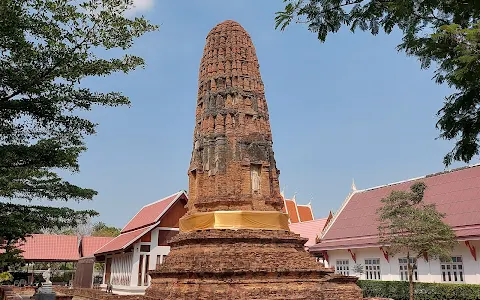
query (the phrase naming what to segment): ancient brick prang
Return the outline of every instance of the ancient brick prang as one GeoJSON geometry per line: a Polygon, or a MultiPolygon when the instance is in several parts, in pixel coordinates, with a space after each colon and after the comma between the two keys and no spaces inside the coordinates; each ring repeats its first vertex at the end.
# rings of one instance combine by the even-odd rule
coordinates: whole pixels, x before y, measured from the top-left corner
{"type": "Polygon", "coordinates": [[[303,249],[306,239],[267,221],[267,215],[283,216],[281,212],[283,201],[279,191],[278,174],[272,148],[272,139],[267,106],[254,47],[248,34],[237,22],[225,21],[210,31],[201,63],[193,150],[189,173],[189,187],[188,214],[180,220],[181,232],[170,241],[171,250],[164,264],[158,266],[156,272],[151,272],[152,284],[146,291],[146,299],[170,300],[177,299],[300,299],[357,300],[362,298],[360,288],[355,284],[357,278],[337,275],[319,263],[303,249]],[[222,221],[230,224],[226,230],[220,223],[213,227],[203,226],[220,217],[219,210],[232,219],[222,221]],[[262,215],[264,219],[257,219],[252,216],[262,215]],[[243,220],[248,226],[238,226],[243,220]],[[181,226],[187,222],[192,226],[181,226]]]}
{"type": "Polygon", "coordinates": [[[193,144],[193,150],[189,173],[189,213],[224,210],[281,210],[283,203],[280,195],[277,170],[272,147],[272,138],[267,105],[254,46],[248,34],[241,25],[233,21],[226,21],[212,28],[207,37],[199,73],[199,83],[193,144]]]}

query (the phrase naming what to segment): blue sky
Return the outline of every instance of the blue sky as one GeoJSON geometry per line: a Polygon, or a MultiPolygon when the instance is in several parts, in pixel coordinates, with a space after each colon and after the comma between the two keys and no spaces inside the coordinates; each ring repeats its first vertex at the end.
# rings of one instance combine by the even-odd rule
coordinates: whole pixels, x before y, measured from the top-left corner
{"type": "Polygon", "coordinates": [[[97,190],[100,194],[92,201],[66,204],[77,209],[96,209],[105,223],[121,227],[144,205],[188,187],[187,170],[191,155],[198,70],[207,32],[218,23],[228,19],[236,20],[249,32],[256,48],[268,101],[277,167],[281,170],[280,183],[289,198],[297,192],[297,203],[312,203],[316,217],[323,217],[338,209],[350,190],[353,177],[359,190],[444,170],[442,159],[453,143],[435,139],[439,133],[435,128],[436,114],[449,90],[432,82],[433,70],[421,70],[418,61],[394,50],[402,36],[398,33],[373,37],[365,33],[352,34],[347,29],[331,36],[322,44],[302,25],[293,24],[284,32],[274,30],[274,13],[282,9],[283,0],[259,1],[248,0],[228,1],[213,0],[203,1],[143,1],[136,11],[160,26],[160,30],[141,37],[131,51],[145,58],[147,66],[127,75],[120,74],[104,78],[91,78],[84,83],[93,89],[101,91],[120,91],[131,98],[132,108],[98,108],[89,113],[90,118],[99,123],[98,133],[87,140],[88,151],[81,156],[81,172],[67,177],[74,183],[97,190]]]}

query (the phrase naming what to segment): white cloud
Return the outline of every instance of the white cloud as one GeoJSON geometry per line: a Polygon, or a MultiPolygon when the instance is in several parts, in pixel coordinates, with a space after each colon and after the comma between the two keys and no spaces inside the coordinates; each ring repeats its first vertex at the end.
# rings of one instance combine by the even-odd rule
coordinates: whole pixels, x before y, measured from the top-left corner
{"type": "Polygon", "coordinates": [[[147,11],[154,7],[154,0],[133,0],[133,4],[131,8],[129,8],[128,13],[129,14],[134,14],[147,11]]]}

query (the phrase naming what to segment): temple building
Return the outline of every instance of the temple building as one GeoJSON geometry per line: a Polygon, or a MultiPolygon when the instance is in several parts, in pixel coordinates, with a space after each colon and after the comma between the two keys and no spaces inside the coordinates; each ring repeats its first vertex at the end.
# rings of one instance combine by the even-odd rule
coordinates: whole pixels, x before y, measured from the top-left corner
{"type": "Polygon", "coordinates": [[[165,261],[169,253],[170,249],[167,243],[169,239],[179,233],[179,220],[186,212],[185,206],[187,201],[186,192],[181,191],[145,206],[125,225],[120,235],[104,245],[94,253],[95,261],[104,263],[103,282],[102,288],[105,288],[107,283],[111,284],[116,294],[143,294],[150,283],[150,277],[147,271],[154,270],[165,261]]]}
{"type": "Polygon", "coordinates": [[[423,181],[427,187],[424,196],[424,201],[435,205],[439,211],[446,214],[445,222],[451,226],[457,236],[458,244],[454,250],[450,261],[442,261],[430,258],[426,256],[416,260],[417,267],[414,273],[414,280],[421,282],[480,284],[480,264],[478,253],[480,246],[480,164],[468,167],[457,169],[363,190],[357,190],[354,186],[338,212],[324,230],[321,235],[319,243],[310,247],[309,251],[316,255],[325,257],[338,274],[358,276],[362,279],[373,280],[407,280],[407,261],[405,253],[393,256],[389,254],[388,247],[382,247],[378,239],[378,219],[375,212],[381,205],[381,199],[387,196],[394,190],[406,191],[416,182],[423,181]],[[357,272],[363,268],[363,273],[357,272]]]}
{"type": "MultiPolygon", "coordinates": [[[[20,241],[19,241],[16,247],[22,251],[22,256],[26,266],[27,280],[28,284],[34,284],[34,274],[40,274],[45,270],[39,269],[38,263],[74,263],[75,266],[82,258],[92,256],[95,251],[113,239],[112,237],[83,236],[55,234],[33,234],[20,241]]],[[[55,270],[55,272],[69,272],[74,273],[76,270],[55,270]]]]}
{"type": "Polygon", "coordinates": [[[287,199],[282,191],[281,195],[283,199],[283,206],[282,211],[288,214],[289,218],[289,223],[295,223],[311,221],[315,219],[312,208],[311,203],[305,205],[301,205],[297,204],[295,194],[291,199],[287,199]]]}

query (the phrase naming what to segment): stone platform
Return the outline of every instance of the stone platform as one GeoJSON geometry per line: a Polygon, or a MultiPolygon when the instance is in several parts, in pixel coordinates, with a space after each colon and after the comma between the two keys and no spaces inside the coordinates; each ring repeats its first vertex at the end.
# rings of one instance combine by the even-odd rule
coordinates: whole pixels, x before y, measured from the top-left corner
{"type": "Polygon", "coordinates": [[[304,250],[305,239],[293,233],[286,231],[256,230],[222,230],[213,229],[196,232],[181,233],[171,240],[171,251],[165,263],[156,272],[151,272],[152,284],[147,290],[145,296],[150,299],[288,299],[322,299],[341,300],[362,299],[360,288],[356,284],[357,278],[337,275],[325,268],[304,250]]]}

